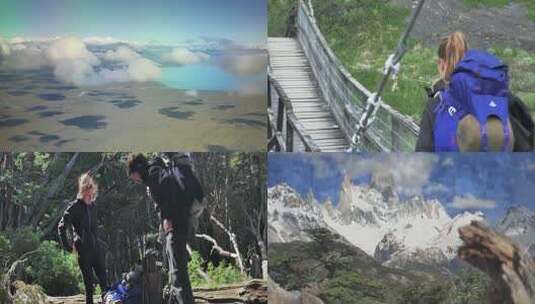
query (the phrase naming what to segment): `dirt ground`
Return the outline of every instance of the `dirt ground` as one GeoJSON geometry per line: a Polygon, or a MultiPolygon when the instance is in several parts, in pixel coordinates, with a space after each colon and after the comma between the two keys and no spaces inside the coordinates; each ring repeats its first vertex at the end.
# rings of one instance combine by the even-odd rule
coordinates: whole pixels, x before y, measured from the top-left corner
{"type": "MultiPolygon", "coordinates": [[[[512,3],[504,7],[488,8],[467,8],[462,0],[427,0],[412,34],[413,37],[423,41],[427,44],[435,46],[441,37],[450,32],[460,30],[466,33],[473,48],[487,48],[494,45],[513,47],[535,52],[535,22],[529,20],[525,9],[520,4],[512,3]]],[[[389,0],[394,4],[409,7],[413,6],[417,1],[411,0],[389,0]]]]}

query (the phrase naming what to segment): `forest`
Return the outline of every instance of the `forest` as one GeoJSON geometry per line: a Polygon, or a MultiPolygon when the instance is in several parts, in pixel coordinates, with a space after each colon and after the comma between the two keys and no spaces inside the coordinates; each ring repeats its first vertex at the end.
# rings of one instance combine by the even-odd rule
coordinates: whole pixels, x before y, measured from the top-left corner
{"type": "MultiPolygon", "coordinates": [[[[74,254],[62,250],[58,242],[57,225],[65,209],[76,198],[77,177],[88,171],[95,177],[99,187],[99,194],[95,202],[98,219],[99,236],[105,245],[108,279],[113,282],[121,279],[122,274],[131,270],[141,261],[147,248],[162,248],[157,244],[159,227],[158,217],[143,185],[134,183],[128,179],[126,167],[127,153],[0,153],[0,271],[1,276],[0,303],[9,303],[14,282],[38,286],[49,296],[64,296],[80,294],[84,292],[80,271],[74,254]]],[[[242,282],[255,278],[265,278],[267,274],[266,219],[266,156],[261,153],[192,153],[191,159],[206,196],[208,204],[200,219],[196,234],[189,243],[191,248],[189,270],[193,287],[211,287],[242,282]]],[[[158,153],[146,153],[147,158],[156,157],[158,153]]]]}

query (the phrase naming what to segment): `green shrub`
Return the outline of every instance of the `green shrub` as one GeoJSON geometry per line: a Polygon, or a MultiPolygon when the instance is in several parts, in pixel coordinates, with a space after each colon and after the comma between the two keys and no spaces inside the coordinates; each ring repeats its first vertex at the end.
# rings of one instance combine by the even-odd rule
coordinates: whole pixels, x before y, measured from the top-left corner
{"type": "Polygon", "coordinates": [[[190,277],[191,285],[195,287],[206,286],[218,286],[228,284],[237,283],[243,281],[245,278],[235,266],[229,264],[221,263],[216,268],[212,263],[208,263],[206,271],[203,268],[203,262],[202,258],[198,252],[193,251],[188,265],[188,269],[190,277]],[[211,280],[208,283],[198,272],[199,269],[205,272],[211,280]]]}
{"type": "Polygon", "coordinates": [[[208,269],[207,273],[211,280],[211,286],[217,286],[235,283],[243,281],[244,277],[236,267],[232,265],[223,262],[216,267],[211,263],[208,265],[208,269]]]}
{"type": "Polygon", "coordinates": [[[319,296],[328,303],[355,303],[355,299],[359,299],[359,303],[384,303],[385,297],[384,286],[377,282],[361,276],[359,273],[347,271],[338,271],[326,285],[323,291],[319,296]]]}
{"type": "Polygon", "coordinates": [[[19,257],[26,253],[37,249],[41,243],[40,239],[42,235],[38,232],[36,232],[30,227],[25,227],[16,230],[7,232],[7,236],[10,240],[10,251],[14,257],[19,257]]]}
{"type": "Polygon", "coordinates": [[[190,278],[191,285],[194,286],[201,286],[206,284],[206,282],[202,276],[198,273],[198,269],[202,269],[202,262],[203,264],[202,258],[198,252],[197,251],[193,251],[188,264],[188,270],[190,278]]]}
{"type": "Polygon", "coordinates": [[[44,241],[39,247],[38,252],[30,257],[26,265],[25,272],[28,277],[30,282],[38,284],[43,287],[47,294],[55,296],[76,294],[80,292],[79,284],[82,280],[80,271],[75,256],[71,254],[66,254],[58,247],[56,242],[50,241],[44,241]]]}

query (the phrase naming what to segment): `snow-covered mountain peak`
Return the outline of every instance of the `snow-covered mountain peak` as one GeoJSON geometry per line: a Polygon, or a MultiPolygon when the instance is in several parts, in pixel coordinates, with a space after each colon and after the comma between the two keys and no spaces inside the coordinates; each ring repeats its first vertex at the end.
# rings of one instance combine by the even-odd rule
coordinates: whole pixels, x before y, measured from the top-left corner
{"type": "Polygon", "coordinates": [[[304,199],[289,186],[284,184],[269,189],[269,204],[270,228],[277,232],[275,238],[270,237],[270,241],[275,239],[279,241],[290,240],[306,240],[304,230],[315,227],[321,227],[329,229],[341,235],[351,243],[365,251],[368,255],[379,257],[381,261],[395,258],[401,264],[407,263],[407,259],[423,255],[430,260],[437,258],[437,261],[445,257],[452,259],[456,254],[457,247],[461,244],[458,234],[458,228],[475,220],[484,220],[482,214],[469,212],[458,215],[452,219],[440,201],[435,199],[428,200],[419,195],[403,200],[396,196],[386,196],[376,188],[378,182],[383,182],[383,186],[389,187],[390,183],[388,176],[381,179],[377,178],[374,186],[352,184],[350,177],[345,177],[340,189],[338,206],[329,199],[319,204],[310,192],[304,199]],[[288,195],[289,199],[283,196],[288,195]]]}
{"type": "Polygon", "coordinates": [[[515,206],[508,209],[505,216],[497,223],[497,230],[503,234],[511,238],[520,244],[529,253],[533,256],[535,253],[535,231],[535,212],[523,206],[515,206]]]}

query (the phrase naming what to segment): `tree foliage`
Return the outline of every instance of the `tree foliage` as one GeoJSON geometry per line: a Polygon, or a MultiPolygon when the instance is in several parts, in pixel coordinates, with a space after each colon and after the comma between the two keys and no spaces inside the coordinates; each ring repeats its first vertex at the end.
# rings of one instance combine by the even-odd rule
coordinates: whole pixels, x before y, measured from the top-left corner
{"type": "MultiPolygon", "coordinates": [[[[130,181],[126,173],[127,153],[0,153],[0,268],[2,274],[22,254],[34,250],[39,252],[27,260],[24,277],[30,283],[38,283],[50,294],[65,294],[78,292],[81,285],[78,267],[74,256],[69,253],[63,253],[57,244],[57,225],[69,202],[75,199],[78,175],[89,171],[95,176],[99,186],[99,195],[95,203],[97,208],[99,237],[103,242],[107,263],[108,277],[114,281],[120,280],[122,274],[140,262],[146,249],[157,239],[159,224],[152,202],[147,197],[145,187],[130,181]],[[67,286],[61,293],[60,286],[67,286]]],[[[255,260],[266,261],[266,222],[265,179],[266,165],[265,155],[250,153],[197,153],[192,155],[193,163],[208,200],[208,206],[199,221],[198,233],[209,235],[225,250],[235,252],[230,236],[235,236],[236,246],[247,273],[240,273],[236,259],[222,257],[212,248],[213,244],[202,239],[192,239],[190,244],[195,253],[190,262],[210,277],[210,282],[199,280],[198,284],[220,284],[241,279],[245,277],[259,277],[258,265],[250,262],[255,260]],[[225,231],[210,220],[211,215],[224,225],[225,231]]],[[[158,153],[147,153],[149,159],[158,153]]]]}

